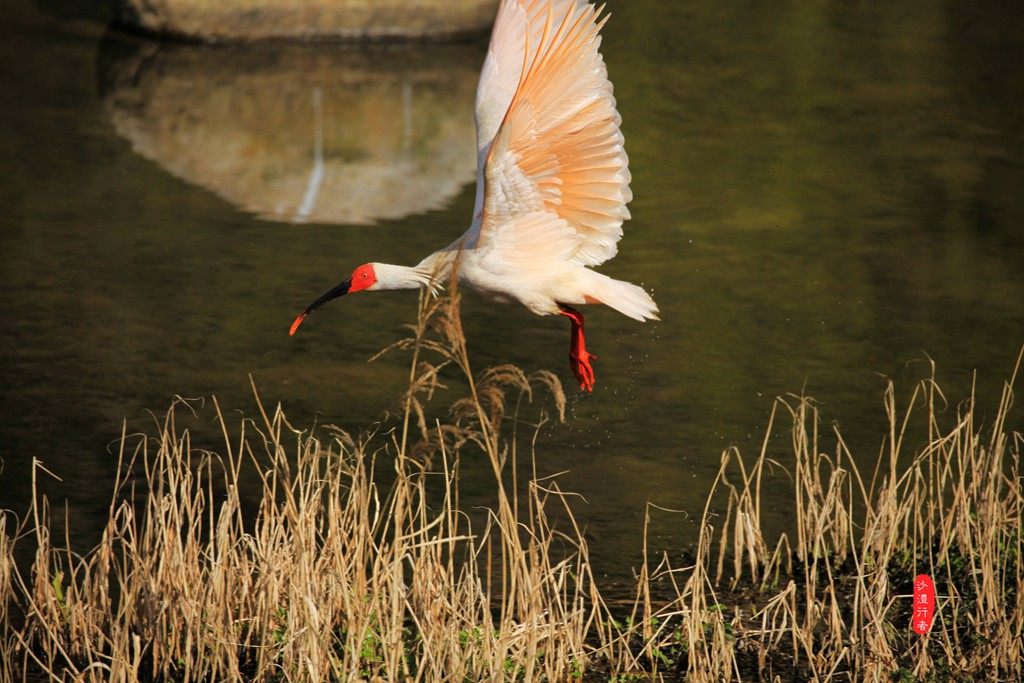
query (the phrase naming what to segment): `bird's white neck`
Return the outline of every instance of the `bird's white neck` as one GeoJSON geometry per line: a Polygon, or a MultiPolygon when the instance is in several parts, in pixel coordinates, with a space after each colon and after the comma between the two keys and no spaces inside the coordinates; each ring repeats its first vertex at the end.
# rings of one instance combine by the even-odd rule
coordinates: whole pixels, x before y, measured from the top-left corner
{"type": "Polygon", "coordinates": [[[435,284],[430,272],[418,266],[414,267],[380,263],[373,263],[373,268],[377,281],[370,289],[377,290],[388,290],[415,289],[420,287],[429,286],[433,288],[435,284]]]}

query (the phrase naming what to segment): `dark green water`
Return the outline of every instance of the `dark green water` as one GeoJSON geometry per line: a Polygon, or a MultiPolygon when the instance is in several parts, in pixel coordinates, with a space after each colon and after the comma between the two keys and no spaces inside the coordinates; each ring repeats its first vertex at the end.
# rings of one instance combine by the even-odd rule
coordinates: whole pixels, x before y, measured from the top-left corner
{"type": "MultiPolygon", "coordinates": [[[[642,326],[609,310],[588,310],[588,343],[599,357],[595,393],[573,396],[568,422],[544,431],[537,446],[542,474],[561,472],[560,487],[584,494],[576,513],[587,523],[594,560],[610,578],[626,577],[639,556],[645,502],[686,512],[656,514],[650,545],[673,553],[691,543],[722,449],[733,445],[754,456],[776,395],[805,392],[820,401],[825,427],[837,422],[858,459],[872,463],[883,438],[883,378],[895,377],[905,397],[933,359],[952,403],[967,397],[975,370],[982,405],[993,406],[1024,341],[1024,8],[1019,2],[720,3],[613,0],[602,46],[623,118],[636,198],[619,254],[602,272],[645,284],[659,302],[663,321],[642,326]]],[[[399,337],[416,312],[413,292],[350,298],[320,311],[291,339],[286,328],[305,304],[367,260],[412,264],[464,231],[473,208],[472,98],[485,43],[364,50],[331,46],[242,49],[151,45],[107,33],[104,15],[73,6],[15,0],[0,28],[0,307],[3,362],[0,368],[0,507],[25,511],[32,457],[63,478],[43,485],[54,501],[68,501],[73,541],[88,545],[105,515],[122,421],[145,430],[176,396],[216,396],[227,411],[254,416],[250,372],[267,404],[283,403],[292,423],[332,422],[358,429],[393,407],[407,373],[406,356],[366,359],[399,337]]],[[[476,367],[508,362],[556,371],[569,388],[566,323],[466,295],[463,316],[476,367]]],[[[468,502],[488,504],[488,464],[463,461],[468,502]]],[[[789,507],[780,499],[765,516],[781,529],[789,507]]]]}

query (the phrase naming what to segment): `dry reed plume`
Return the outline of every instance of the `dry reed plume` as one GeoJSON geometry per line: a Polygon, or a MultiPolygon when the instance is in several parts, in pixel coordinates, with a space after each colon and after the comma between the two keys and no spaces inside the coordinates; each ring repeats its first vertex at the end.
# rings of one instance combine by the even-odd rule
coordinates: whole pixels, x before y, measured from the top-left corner
{"type": "Polygon", "coordinates": [[[943,680],[1019,678],[1024,657],[1021,540],[1020,434],[1008,432],[1012,379],[993,422],[983,429],[971,401],[950,412],[934,381],[923,382],[902,414],[891,386],[884,399],[890,426],[874,475],[864,479],[838,431],[832,456],[820,451],[819,415],[809,398],[780,397],[772,415],[792,420],[791,441],[783,454],[768,438],[752,466],[728,450],[705,510],[691,567],[673,568],[666,559],[641,566],[632,604],[611,610],[591,573],[587,544],[556,481],[516,481],[515,461],[548,417],[535,407],[530,421],[521,412],[541,386],[560,418],[566,401],[555,376],[504,366],[475,375],[469,366],[455,292],[443,298],[424,297],[411,337],[396,344],[413,356],[399,426],[387,434],[295,429],[279,408],[231,427],[214,399],[212,408],[224,433],[221,453],[200,450],[178,423],[181,412],[210,409],[178,400],[167,413],[157,441],[122,439],[120,480],[100,544],[82,555],[52,538],[49,502],[37,495],[23,525],[9,511],[0,516],[0,683],[40,675],[61,680],[299,681],[836,680],[943,680]],[[494,473],[494,506],[475,528],[459,505],[459,459],[466,447],[489,457],[494,473]],[[786,470],[793,487],[796,538],[765,539],[760,517],[762,485],[773,463],[786,470]],[[910,632],[908,582],[919,570],[933,575],[940,596],[934,626],[925,637],[910,632]],[[450,365],[469,388],[442,419],[429,419],[429,402],[450,365]],[[922,408],[928,437],[918,449],[905,443],[911,420],[922,408]],[[242,478],[258,476],[258,510],[245,509],[242,478]],[[35,547],[32,567],[18,568],[13,560],[16,543],[35,547]],[[726,515],[715,517],[710,502],[716,492],[727,494],[726,515]],[[550,515],[556,508],[564,523],[556,530],[550,515]]]}

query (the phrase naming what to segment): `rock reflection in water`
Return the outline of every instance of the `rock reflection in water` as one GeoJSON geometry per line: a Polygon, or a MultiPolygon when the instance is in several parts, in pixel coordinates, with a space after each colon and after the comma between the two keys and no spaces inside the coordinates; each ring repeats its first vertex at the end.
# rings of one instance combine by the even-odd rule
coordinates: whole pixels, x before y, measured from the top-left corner
{"type": "Polygon", "coordinates": [[[370,224],[443,207],[475,178],[474,92],[485,45],[480,43],[457,45],[262,45],[235,47],[149,43],[108,37],[100,63],[103,96],[116,130],[141,154],[186,181],[208,189],[242,209],[270,220],[343,224],[370,224]]]}

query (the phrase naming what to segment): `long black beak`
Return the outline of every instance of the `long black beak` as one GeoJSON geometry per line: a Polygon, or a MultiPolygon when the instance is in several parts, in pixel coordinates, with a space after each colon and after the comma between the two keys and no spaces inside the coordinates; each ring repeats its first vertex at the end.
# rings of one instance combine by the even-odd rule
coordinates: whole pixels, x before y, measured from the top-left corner
{"type": "Polygon", "coordinates": [[[320,297],[307,307],[304,312],[297,317],[290,328],[289,334],[293,336],[299,326],[310,313],[325,303],[331,300],[339,297],[347,293],[351,286],[352,282],[351,278],[344,281],[320,297]]]}

